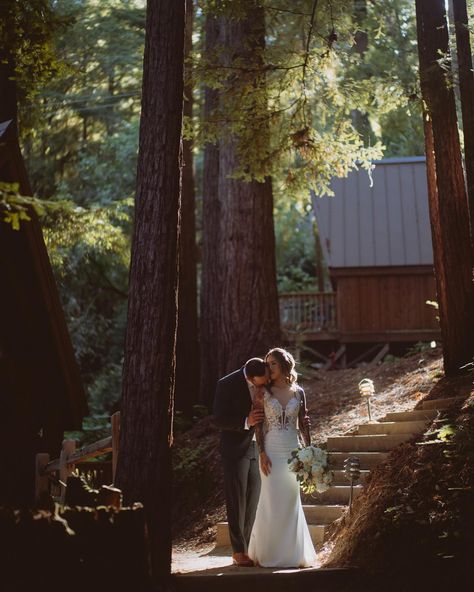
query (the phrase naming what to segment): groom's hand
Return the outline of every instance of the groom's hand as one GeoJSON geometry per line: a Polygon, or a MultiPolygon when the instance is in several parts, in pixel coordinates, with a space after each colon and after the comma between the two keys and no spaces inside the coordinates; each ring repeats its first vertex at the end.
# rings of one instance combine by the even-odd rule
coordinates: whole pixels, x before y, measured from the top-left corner
{"type": "Polygon", "coordinates": [[[249,427],[252,427],[259,423],[261,423],[264,419],[264,410],[260,408],[256,408],[251,410],[247,421],[249,427]]]}
{"type": "Polygon", "coordinates": [[[303,418],[303,426],[309,430],[311,427],[311,423],[310,419],[308,415],[305,415],[303,418]]]}

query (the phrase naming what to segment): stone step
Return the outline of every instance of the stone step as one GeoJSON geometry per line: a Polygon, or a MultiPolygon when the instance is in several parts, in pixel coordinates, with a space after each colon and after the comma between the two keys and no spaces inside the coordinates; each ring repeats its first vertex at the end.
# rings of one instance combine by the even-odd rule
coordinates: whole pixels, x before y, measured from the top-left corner
{"type": "Polygon", "coordinates": [[[306,518],[308,524],[323,525],[330,524],[344,514],[347,506],[343,505],[321,505],[305,504],[303,507],[306,518]]]}
{"type": "Polygon", "coordinates": [[[201,575],[195,572],[172,575],[171,587],[176,592],[225,592],[240,592],[244,590],[257,590],[261,592],[287,592],[291,590],[303,590],[323,592],[340,592],[344,590],[362,590],[366,588],[366,583],[359,574],[356,568],[291,569],[237,568],[228,567],[211,570],[205,570],[201,575]]]}
{"type": "MultiPolygon", "coordinates": [[[[343,486],[333,486],[323,493],[315,493],[311,495],[312,501],[316,504],[346,505],[349,503],[350,491],[350,485],[345,485],[343,486]]],[[[353,489],[353,498],[355,499],[363,491],[363,486],[359,485],[355,485],[353,489]]]]}
{"type": "MultiPolygon", "coordinates": [[[[345,471],[341,469],[333,471],[333,478],[332,485],[348,485],[349,481],[345,475],[345,471]]],[[[361,470],[360,478],[357,483],[364,484],[370,472],[369,470],[361,470]]]]}
{"type": "Polygon", "coordinates": [[[360,461],[361,470],[371,470],[380,463],[386,460],[388,456],[388,452],[361,452],[352,450],[347,452],[329,452],[328,457],[328,461],[331,469],[336,471],[343,468],[345,460],[350,456],[356,456],[360,461]]]}
{"type": "MultiPolygon", "coordinates": [[[[223,547],[230,546],[230,539],[228,527],[228,522],[218,522],[217,526],[216,547],[223,547]]],[[[320,545],[324,542],[324,538],[326,525],[324,524],[308,524],[308,528],[314,545],[320,545]]]]}
{"type": "Polygon", "coordinates": [[[321,546],[324,541],[326,529],[326,525],[312,524],[308,524],[308,527],[312,541],[314,546],[321,546]]]}
{"type": "Polygon", "coordinates": [[[444,398],[428,400],[421,403],[422,410],[430,409],[428,410],[437,409],[443,409],[447,408],[456,403],[458,403],[466,399],[468,397],[466,396],[460,396],[448,398],[444,398]]]}
{"type": "Polygon", "coordinates": [[[423,409],[418,410],[409,411],[401,412],[395,412],[387,413],[385,417],[381,421],[394,422],[407,422],[424,420],[431,421],[437,417],[437,410],[423,409]]]}
{"type": "Polygon", "coordinates": [[[358,435],[398,434],[414,434],[414,435],[422,433],[430,422],[429,420],[421,420],[417,421],[389,422],[382,422],[362,424],[358,426],[358,435]]]}
{"type": "Polygon", "coordinates": [[[366,452],[379,451],[389,451],[395,448],[402,443],[412,438],[412,434],[393,434],[389,435],[381,434],[379,435],[365,435],[329,437],[327,441],[327,450],[330,452],[343,452],[348,451],[357,452],[362,451],[366,452]]]}

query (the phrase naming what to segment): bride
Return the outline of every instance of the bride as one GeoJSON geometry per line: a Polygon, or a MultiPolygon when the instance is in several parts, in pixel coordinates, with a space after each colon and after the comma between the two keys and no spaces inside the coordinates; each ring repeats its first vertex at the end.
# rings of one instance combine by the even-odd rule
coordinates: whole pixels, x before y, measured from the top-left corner
{"type": "Polygon", "coordinates": [[[260,452],[261,491],[249,545],[248,554],[255,564],[264,567],[309,567],[315,564],[316,555],[304,514],[300,498],[299,486],[295,474],[289,471],[288,462],[292,450],[298,447],[298,427],[305,445],[310,445],[309,425],[306,414],[306,403],[303,389],[296,382],[295,361],[289,352],[280,348],[274,348],[268,352],[265,360],[269,367],[271,381],[269,390],[262,391],[257,398],[256,405],[263,405],[266,421],[255,431],[260,452]]]}

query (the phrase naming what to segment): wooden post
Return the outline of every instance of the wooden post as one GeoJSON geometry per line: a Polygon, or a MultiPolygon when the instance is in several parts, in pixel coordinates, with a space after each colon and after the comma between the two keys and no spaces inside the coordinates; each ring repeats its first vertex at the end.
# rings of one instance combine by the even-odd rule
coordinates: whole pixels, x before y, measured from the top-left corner
{"type": "Polygon", "coordinates": [[[65,495],[67,479],[74,471],[74,465],[68,465],[67,461],[70,455],[74,453],[76,449],[76,440],[64,439],[62,445],[59,461],[59,479],[61,483],[61,487],[60,502],[63,506],[65,499],[65,495]]]}
{"type": "Polygon", "coordinates": [[[389,351],[389,344],[384,344],[383,346],[377,354],[371,361],[369,364],[370,367],[373,366],[377,365],[382,359],[389,351]]]}
{"type": "Polygon", "coordinates": [[[111,417],[111,424],[112,446],[112,483],[115,483],[115,478],[116,470],[118,459],[119,448],[120,430],[120,412],[115,412],[111,417]]]}
{"type": "Polygon", "coordinates": [[[35,494],[34,498],[36,504],[41,503],[44,498],[49,495],[49,482],[47,474],[44,471],[44,469],[48,463],[50,458],[48,453],[37,453],[35,459],[35,494]]]}

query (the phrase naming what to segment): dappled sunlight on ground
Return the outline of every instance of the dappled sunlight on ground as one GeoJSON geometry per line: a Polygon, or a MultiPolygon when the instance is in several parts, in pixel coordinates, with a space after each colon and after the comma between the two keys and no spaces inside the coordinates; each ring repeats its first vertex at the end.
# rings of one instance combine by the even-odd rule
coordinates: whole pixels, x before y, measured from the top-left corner
{"type": "Polygon", "coordinates": [[[305,571],[320,568],[322,563],[318,558],[317,562],[313,568],[299,569],[287,569],[263,568],[257,567],[249,568],[239,567],[232,565],[232,551],[231,547],[216,547],[212,545],[203,546],[200,550],[188,550],[175,548],[173,552],[172,569],[173,573],[189,573],[199,571],[202,575],[236,573],[287,573],[305,571]]]}

